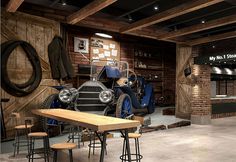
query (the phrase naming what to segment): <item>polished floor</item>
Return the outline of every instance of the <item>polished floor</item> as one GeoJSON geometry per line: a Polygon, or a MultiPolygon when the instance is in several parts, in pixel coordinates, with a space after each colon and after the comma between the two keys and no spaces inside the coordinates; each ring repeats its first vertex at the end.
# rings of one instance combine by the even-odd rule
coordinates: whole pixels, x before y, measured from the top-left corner
{"type": "MultiPolygon", "coordinates": [[[[147,133],[143,134],[140,140],[141,152],[144,157],[141,162],[211,162],[236,162],[236,117],[227,117],[229,118],[224,118],[212,120],[212,125],[203,126],[199,125],[193,125],[185,127],[147,133]]],[[[119,157],[121,153],[122,147],[122,138],[113,138],[107,140],[107,147],[108,153],[105,157],[105,162],[120,162],[119,157]]],[[[94,162],[99,161],[99,150],[95,151],[95,155],[92,155],[88,160],[88,150],[87,143],[85,143],[85,146],[79,149],[73,150],[74,162],[94,162]]],[[[24,154],[22,154],[15,158],[12,157],[12,152],[1,154],[0,162],[10,161],[25,162],[27,161],[24,154]]],[[[69,160],[67,151],[62,151],[64,152],[59,153],[59,162],[65,162],[69,160]]],[[[54,143],[62,140],[66,140],[65,136],[54,138],[50,140],[54,143]]],[[[133,142],[134,141],[130,140],[132,146],[133,142]]],[[[44,161],[42,160],[34,160],[37,161],[44,161]]]]}

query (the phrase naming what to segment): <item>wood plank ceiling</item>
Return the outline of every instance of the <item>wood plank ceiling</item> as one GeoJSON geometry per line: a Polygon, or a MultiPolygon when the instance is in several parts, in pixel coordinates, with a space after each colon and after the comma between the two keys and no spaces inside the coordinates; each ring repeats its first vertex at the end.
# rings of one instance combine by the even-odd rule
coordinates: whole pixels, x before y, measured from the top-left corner
{"type": "Polygon", "coordinates": [[[179,0],[178,1],[165,0],[85,0],[76,1],[70,0],[37,0],[33,1],[27,0],[11,0],[9,1],[3,0],[2,6],[6,6],[6,10],[9,12],[15,12],[19,6],[19,10],[28,13],[54,19],[64,23],[116,32],[143,37],[189,45],[195,45],[236,37],[236,5],[235,0],[179,0]]]}

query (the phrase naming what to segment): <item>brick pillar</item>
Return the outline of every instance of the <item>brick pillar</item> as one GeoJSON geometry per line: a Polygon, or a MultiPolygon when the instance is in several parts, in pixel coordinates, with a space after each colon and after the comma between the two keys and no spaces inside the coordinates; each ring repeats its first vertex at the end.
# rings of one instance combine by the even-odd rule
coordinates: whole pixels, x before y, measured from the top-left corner
{"type": "Polygon", "coordinates": [[[211,70],[210,66],[206,65],[194,65],[193,68],[193,73],[196,77],[196,83],[193,85],[192,89],[191,108],[191,122],[194,124],[210,124],[211,122],[211,79],[210,81],[211,74],[211,70]]]}

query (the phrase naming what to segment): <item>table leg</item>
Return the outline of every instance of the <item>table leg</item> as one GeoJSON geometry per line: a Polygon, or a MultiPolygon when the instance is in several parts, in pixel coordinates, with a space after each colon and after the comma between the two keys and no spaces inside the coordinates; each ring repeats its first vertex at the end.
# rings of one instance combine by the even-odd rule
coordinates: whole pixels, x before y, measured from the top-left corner
{"type": "Polygon", "coordinates": [[[131,162],[131,155],[129,142],[128,131],[129,130],[125,129],[125,136],[124,136],[126,143],[126,149],[128,157],[128,161],[131,162]]]}
{"type": "Polygon", "coordinates": [[[106,145],[106,139],[107,133],[105,130],[103,133],[103,139],[101,141],[101,149],[100,158],[100,162],[103,162],[104,160],[104,152],[106,148],[105,149],[106,145]]]}

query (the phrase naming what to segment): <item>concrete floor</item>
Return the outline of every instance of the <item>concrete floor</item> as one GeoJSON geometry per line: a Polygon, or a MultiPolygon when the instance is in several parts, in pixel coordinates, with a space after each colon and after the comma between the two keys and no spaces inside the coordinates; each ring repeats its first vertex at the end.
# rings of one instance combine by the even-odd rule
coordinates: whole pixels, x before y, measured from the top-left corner
{"type": "MultiPolygon", "coordinates": [[[[212,120],[212,125],[205,126],[195,125],[190,125],[192,126],[178,128],[161,131],[152,132],[143,134],[140,141],[141,152],[144,157],[142,162],[152,162],[156,161],[163,162],[228,162],[236,162],[236,117],[230,117],[226,118],[216,119],[212,120]]],[[[120,162],[119,157],[121,153],[122,149],[122,139],[120,138],[107,139],[107,144],[108,155],[105,156],[105,162],[120,162]]],[[[87,143],[85,143],[85,146],[79,149],[73,150],[74,160],[76,162],[93,162],[99,161],[99,150],[95,151],[95,155],[94,155],[89,159],[87,158],[88,150],[87,143]]],[[[16,158],[11,157],[12,153],[5,153],[1,155],[0,161],[3,162],[13,161],[22,162],[26,162],[27,160],[24,154],[22,154],[16,158]]],[[[64,151],[59,154],[59,162],[64,162],[68,161],[68,151],[64,151]]],[[[59,137],[50,139],[51,144],[59,141],[66,140],[66,136],[59,137]]],[[[132,146],[133,142],[134,141],[130,140],[132,146]]],[[[34,160],[37,161],[44,161],[42,160],[34,160]]]]}

